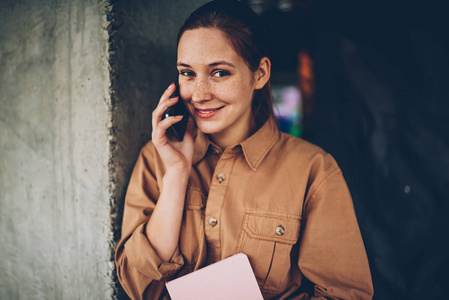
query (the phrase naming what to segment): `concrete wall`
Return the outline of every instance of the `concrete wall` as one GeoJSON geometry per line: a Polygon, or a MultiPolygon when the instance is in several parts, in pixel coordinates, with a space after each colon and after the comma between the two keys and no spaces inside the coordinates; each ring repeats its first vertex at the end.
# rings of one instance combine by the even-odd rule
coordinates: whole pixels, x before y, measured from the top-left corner
{"type": "Polygon", "coordinates": [[[66,0],[2,1],[0,14],[0,299],[109,299],[112,294],[110,252],[109,244],[111,240],[108,167],[109,153],[109,98],[108,39],[105,4],[98,1],[66,0]]]}
{"type": "Polygon", "coordinates": [[[133,165],[141,148],[150,139],[151,125],[150,118],[162,92],[176,77],[176,34],[188,14],[206,0],[148,1],[30,0],[24,1],[2,0],[0,13],[0,299],[126,299],[116,280],[112,259],[116,243],[119,238],[125,191],[133,165]]]}

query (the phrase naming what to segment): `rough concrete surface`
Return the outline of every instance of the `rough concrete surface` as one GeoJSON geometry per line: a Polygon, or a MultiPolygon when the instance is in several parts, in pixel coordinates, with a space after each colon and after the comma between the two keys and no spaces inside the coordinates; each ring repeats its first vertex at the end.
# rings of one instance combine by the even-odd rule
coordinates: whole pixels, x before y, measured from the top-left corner
{"type": "Polygon", "coordinates": [[[0,299],[109,299],[112,294],[110,251],[109,243],[111,239],[108,166],[109,152],[109,98],[108,37],[106,26],[105,4],[98,1],[29,0],[25,1],[2,1],[0,14],[0,299]]]}

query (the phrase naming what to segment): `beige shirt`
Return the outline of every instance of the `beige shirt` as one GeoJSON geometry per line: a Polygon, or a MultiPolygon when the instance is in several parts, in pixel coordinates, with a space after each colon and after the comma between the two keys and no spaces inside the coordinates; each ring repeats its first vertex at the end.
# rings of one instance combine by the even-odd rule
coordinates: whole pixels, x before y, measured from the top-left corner
{"type": "Polygon", "coordinates": [[[373,289],[368,262],[349,191],[338,165],[331,156],[319,148],[301,139],[279,132],[274,120],[270,119],[253,135],[237,146],[228,148],[223,152],[202,133],[198,133],[195,142],[194,161],[187,190],[179,244],[170,262],[163,263],[151,246],[145,234],[145,228],[159,196],[165,166],[150,141],[142,150],[131,177],[126,197],[121,240],[117,248],[116,259],[119,280],[127,293],[134,299],[169,299],[165,286],[165,281],[178,277],[240,252],[248,256],[261,290],[265,299],[372,299],[373,289]]]}

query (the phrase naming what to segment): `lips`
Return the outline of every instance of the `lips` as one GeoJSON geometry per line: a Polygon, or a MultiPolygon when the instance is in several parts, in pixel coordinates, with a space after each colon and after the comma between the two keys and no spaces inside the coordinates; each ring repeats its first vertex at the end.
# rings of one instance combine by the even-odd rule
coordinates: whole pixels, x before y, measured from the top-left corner
{"type": "Polygon", "coordinates": [[[217,114],[224,106],[217,108],[209,108],[205,109],[195,108],[195,112],[198,117],[203,119],[207,119],[211,118],[217,114]]]}

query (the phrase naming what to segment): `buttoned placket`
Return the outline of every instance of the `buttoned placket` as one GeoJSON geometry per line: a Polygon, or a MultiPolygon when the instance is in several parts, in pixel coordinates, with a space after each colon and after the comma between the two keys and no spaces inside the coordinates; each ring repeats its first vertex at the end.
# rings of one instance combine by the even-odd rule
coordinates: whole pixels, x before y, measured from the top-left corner
{"type": "Polygon", "coordinates": [[[217,162],[214,173],[212,178],[205,211],[205,233],[208,246],[208,263],[212,263],[222,259],[221,256],[221,219],[223,206],[229,185],[232,171],[236,158],[235,154],[232,154],[232,150],[226,150],[222,155],[217,162]]]}

